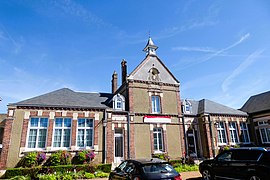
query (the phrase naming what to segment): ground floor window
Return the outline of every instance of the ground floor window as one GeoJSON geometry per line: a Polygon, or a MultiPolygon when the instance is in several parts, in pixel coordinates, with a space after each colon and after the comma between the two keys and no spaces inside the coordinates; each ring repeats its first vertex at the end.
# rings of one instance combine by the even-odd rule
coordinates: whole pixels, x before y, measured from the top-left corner
{"type": "Polygon", "coordinates": [[[218,138],[218,143],[222,145],[226,144],[227,142],[226,133],[225,129],[226,131],[225,127],[224,122],[218,122],[217,124],[218,138]]]}
{"type": "Polygon", "coordinates": [[[259,129],[262,142],[263,143],[270,143],[270,129],[266,128],[261,128],[259,129]]]}
{"type": "Polygon", "coordinates": [[[229,122],[229,127],[230,135],[230,139],[233,144],[238,143],[239,143],[237,130],[237,126],[236,122],[229,122]]]}
{"type": "Polygon", "coordinates": [[[70,147],[71,129],[71,118],[56,118],[54,124],[54,134],[53,143],[53,147],[70,147]]]}
{"type": "Polygon", "coordinates": [[[28,143],[27,147],[30,148],[45,148],[46,144],[47,131],[48,123],[48,118],[31,118],[30,121],[29,129],[28,134],[28,143]]]}
{"type": "Polygon", "coordinates": [[[163,132],[162,128],[154,128],[153,130],[154,146],[154,151],[157,152],[163,152],[164,150],[163,134],[163,132]]]}
{"type": "Polygon", "coordinates": [[[94,124],[93,119],[80,118],[78,119],[77,140],[77,146],[80,147],[93,147],[94,132],[94,128],[93,126],[94,124]]]}
{"type": "Polygon", "coordinates": [[[240,137],[242,142],[245,143],[250,143],[249,133],[248,130],[247,123],[245,122],[240,122],[240,128],[241,132],[240,137]]]}

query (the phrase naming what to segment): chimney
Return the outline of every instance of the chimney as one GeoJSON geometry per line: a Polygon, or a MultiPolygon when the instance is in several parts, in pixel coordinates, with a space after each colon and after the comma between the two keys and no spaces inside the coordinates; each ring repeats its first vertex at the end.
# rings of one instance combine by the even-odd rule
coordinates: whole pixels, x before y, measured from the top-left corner
{"type": "Polygon", "coordinates": [[[114,94],[116,92],[118,84],[117,86],[118,78],[118,76],[115,70],[112,76],[112,82],[111,80],[112,86],[112,93],[114,94]]]}
{"type": "Polygon", "coordinates": [[[126,81],[127,75],[127,65],[126,65],[127,63],[124,58],[121,63],[122,77],[122,83],[123,85],[126,81]]]}

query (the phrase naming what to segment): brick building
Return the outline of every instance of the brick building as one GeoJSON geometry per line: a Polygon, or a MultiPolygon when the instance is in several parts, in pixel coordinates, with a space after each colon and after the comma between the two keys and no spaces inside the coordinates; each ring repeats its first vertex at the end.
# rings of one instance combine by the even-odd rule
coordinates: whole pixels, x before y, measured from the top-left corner
{"type": "Polygon", "coordinates": [[[96,161],[104,163],[118,163],[127,158],[146,158],[158,153],[164,153],[172,159],[180,158],[186,155],[193,155],[206,158],[213,157],[221,146],[240,144],[244,142],[249,143],[249,133],[246,122],[247,114],[241,111],[230,108],[208,100],[194,101],[180,99],[180,84],[156,53],[157,47],[150,37],[145,48],[146,58],[128,75],[127,63],[124,59],[121,63],[121,83],[118,87],[118,75],[115,71],[112,76],[112,93],[90,93],[76,92],[67,88],[60,89],[46,94],[8,105],[8,111],[5,121],[0,166],[1,168],[14,167],[20,159],[29,151],[42,151],[50,154],[58,150],[67,150],[73,153],[80,150],[87,149],[94,150],[96,154],[96,161]]]}

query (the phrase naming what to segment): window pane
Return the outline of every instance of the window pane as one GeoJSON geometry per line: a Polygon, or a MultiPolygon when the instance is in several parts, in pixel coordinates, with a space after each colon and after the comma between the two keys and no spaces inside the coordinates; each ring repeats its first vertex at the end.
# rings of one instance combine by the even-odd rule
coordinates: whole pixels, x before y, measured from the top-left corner
{"type": "Polygon", "coordinates": [[[31,124],[30,122],[31,126],[32,127],[38,127],[38,120],[40,119],[36,118],[31,118],[31,124]]]}
{"type": "Polygon", "coordinates": [[[93,127],[93,120],[91,119],[87,119],[86,121],[87,125],[85,126],[89,127],[93,127]]]}
{"type": "Polygon", "coordinates": [[[85,127],[85,119],[78,119],[78,127],[85,127]]]}
{"type": "Polygon", "coordinates": [[[61,147],[61,143],[62,131],[61,129],[56,129],[54,135],[54,147],[61,147]]]}
{"type": "Polygon", "coordinates": [[[47,127],[48,122],[48,118],[40,118],[40,127],[47,127]]]}
{"type": "Polygon", "coordinates": [[[70,145],[70,129],[64,129],[63,140],[63,147],[69,147],[70,145]]]}
{"type": "Polygon", "coordinates": [[[71,127],[71,119],[69,118],[65,118],[64,121],[64,127],[71,127]]]}
{"type": "Polygon", "coordinates": [[[31,129],[29,133],[28,144],[28,148],[35,148],[36,145],[37,131],[36,129],[31,129]]]}
{"type": "Polygon", "coordinates": [[[45,129],[40,129],[39,132],[38,144],[38,148],[44,148],[46,143],[46,138],[47,130],[45,129]]]}
{"type": "Polygon", "coordinates": [[[55,127],[62,127],[62,125],[63,119],[61,118],[56,118],[55,121],[55,127]]]}
{"type": "Polygon", "coordinates": [[[88,129],[87,131],[86,129],[86,146],[92,146],[92,136],[93,132],[92,134],[92,129],[88,129]]]}
{"type": "Polygon", "coordinates": [[[78,132],[77,145],[79,147],[84,147],[84,130],[79,129],[78,132]]]}

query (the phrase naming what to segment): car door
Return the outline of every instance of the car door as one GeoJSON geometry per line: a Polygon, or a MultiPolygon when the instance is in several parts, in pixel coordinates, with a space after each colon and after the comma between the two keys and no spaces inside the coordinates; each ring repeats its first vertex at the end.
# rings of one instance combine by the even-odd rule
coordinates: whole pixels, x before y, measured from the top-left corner
{"type": "Polygon", "coordinates": [[[112,174],[111,178],[117,180],[126,179],[126,174],[125,170],[128,163],[128,161],[123,161],[125,162],[122,162],[119,166],[115,168],[112,174]]]}
{"type": "Polygon", "coordinates": [[[232,152],[230,151],[224,151],[224,152],[218,155],[215,159],[215,160],[212,165],[212,171],[216,177],[221,178],[226,178],[230,177],[230,174],[232,170],[230,166],[231,160],[232,162],[231,156],[232,158],[232,152]]]}

